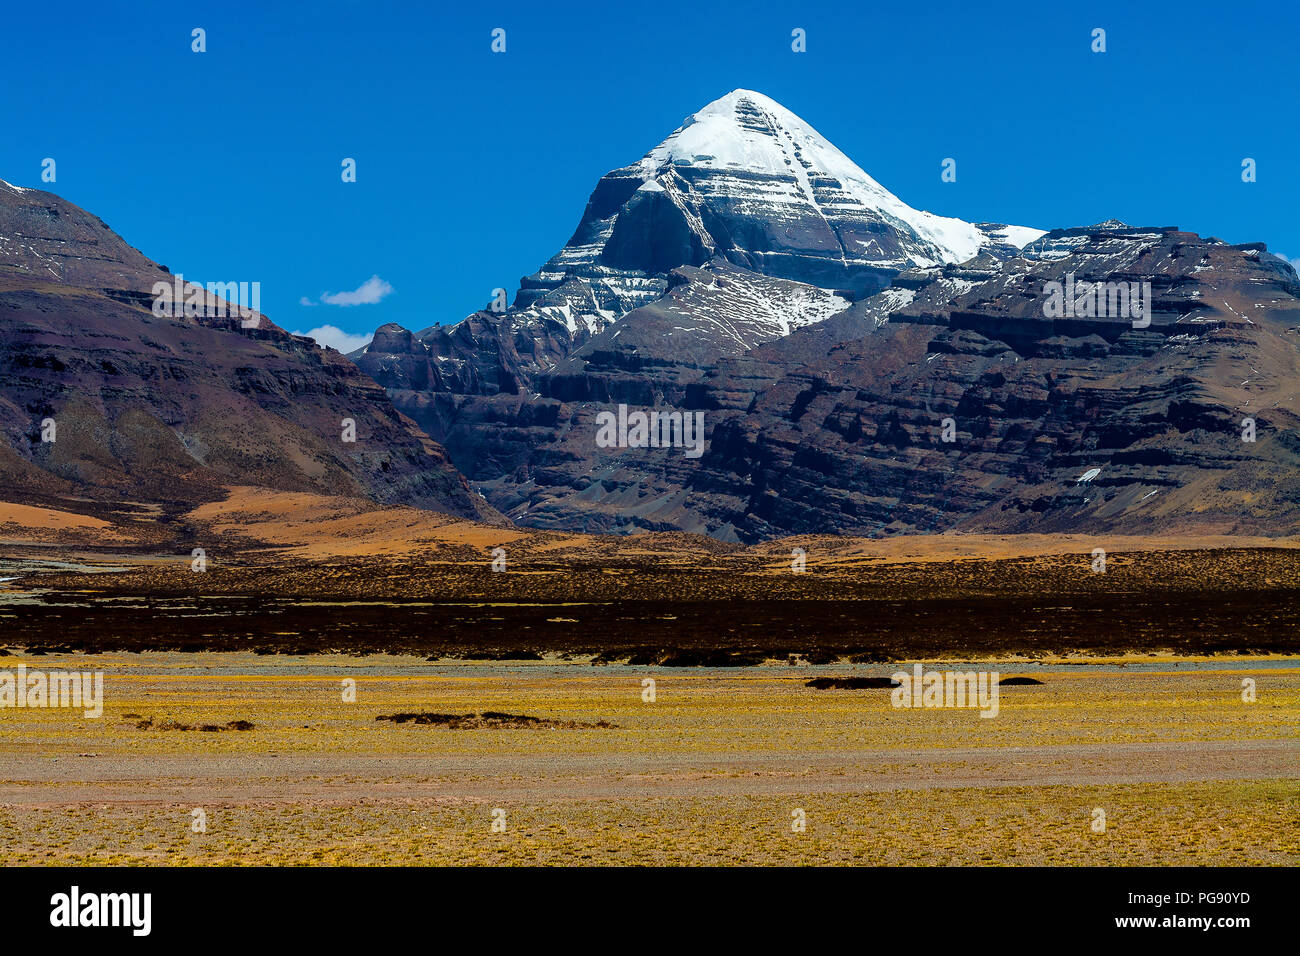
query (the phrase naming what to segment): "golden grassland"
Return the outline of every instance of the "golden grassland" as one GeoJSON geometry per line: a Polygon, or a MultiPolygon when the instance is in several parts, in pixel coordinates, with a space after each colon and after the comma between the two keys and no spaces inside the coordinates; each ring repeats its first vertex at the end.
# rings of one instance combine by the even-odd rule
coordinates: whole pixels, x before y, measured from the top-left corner
{"type": "Polygon", "coordinates": [[[1043,685],[1002,688],[998,718],[982,720],[974,710],[895,710],[886,690],[820,691],[803,686],[814,673],[888,674],[892,667],[700,669],[442,663],[388,656],[271,658],[247,654],[154,654],[29,656],[28,668],[104,670],[106,705],[98,721],[58,709],[0,710],[0,855],[9,864],[313,864],[549,863],[962,864],[1296,864],[1300,854],[1300,663],[1272,661],[1124,661],[1125,667],[1041,667],[1006,661],[979,666],[1043,679],[1043,685]],[[455,714],[492,710],[581,723],[610,721],[614,728],[458,730],[374,720],[378,715],[424,710],[455,714]],[[156,729],[159,723],[220,724],[250,720],[253,730],[210,732],[156,729]],[[491,832],[491,810],[506,810],[506,833],[491,832]],[[1256,680],[1258,701],[1242,702],[1241,682],[1256,680]],[[795,807],[806,811],[806,832],[790,832],[795,807]],[[207,815],[206,833],[190,831],[195,807],[207,815]],[[656,680],[654,703],[643,702],[642,678],[656,680]],[[341,681],[356,680],[356,702],[344,702],[341,681]],[[1104,834],[1091,829],[1097,807],[1107,814],[1104,834]]]}
{"type": "Polygon", "coordinates": [[[1047,672],[1027,662],[927,662],[927,668],[999,669],[1002,676],[1037,675],[1043,686],[1004,687],[999,718],[984,721],[968,710],[895,710],[886,691],[819,691],[803,686],[816,674],[886,675],[899,668],[890,664],[712,669],[532,664],[430,663],[414,657],[324,655],[274,659],[253,654],[110,654],[0,658],[0,668],[104,670],[106,700],[103,719],[86,721],[75,710],[0,710],[0,746],[6,754],[68,755],[92,750],[103,757],[130,754],[471,754],[498,747],[501,736],[490,731],[442,732],[374,721],[395,711],[430,710],[446,713],[493,710],[571,721],[609,720],[619,728],[557,734],[515,734],[508,738],[510,753],[669,753],[687,756],[692,752],[799,753],[956,747],[993,747],[1290,738],[1300,747],[1300,666],[1251,667],[1227,657],[1198,671],[1166,658],[1114,658],[1126,668],[1059,667],[1047,672]],[[248,732],[189,735],[139,731],[128,714],[193,724],[249,720],[256,728],[248,732]],[[1241,681],[1254,678],[1259,700],[1242,703],[1241,681]],[[642,700],[642,680],[649,675],[657,682],[654,704],[642,700]],[[356,681],[356,702],[343,701],[344,679],[356,681]]]}

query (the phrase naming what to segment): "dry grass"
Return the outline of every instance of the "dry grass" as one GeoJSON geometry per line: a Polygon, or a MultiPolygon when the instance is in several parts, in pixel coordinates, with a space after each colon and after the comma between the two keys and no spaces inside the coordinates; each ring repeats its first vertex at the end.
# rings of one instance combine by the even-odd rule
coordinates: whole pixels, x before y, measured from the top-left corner
{"type": "Polygon", "coordinates": [[[1209,664],[1202,671],[1166,663],[1154,669],[1023,668],[1046,683],[1002,690],[1000,717],[981,720],[975,711],[895,711],[885,690],[817,690],[804,687],[812,668],[676,672],[625,667],[448,665],[395,657],[274,659],[238,653],[31,657],[28,667],[104,669],[107,704],[100,721],[57,710],[6,710],[0,725],[0,839],[6,863],[354,864],[523,863],[1292,864],[1300,862],[1300,785],[1296,781],[1300,667],[1209,664]],[[415,710],[522,713],[566,723],[612,722],[611,728],[461,729],[375,721],[376,715],[415,710]],[[137,729],[142,719],[196,725],[251,720],[253,729],[235,733],[187,733],[137,729]],[[1239,686],[1246,675],[1257,680],[1259,701],[1243,704],[1239,686]],[[348,675],[357,681],[357,702],[343,703],[340,682],[348,675]],[[491,833],[492,808],[507,810],[507,833],[491,833]],[[190,810],[207,812],[207,833],[190,832],[190,810]],[[641,677],[657,680],[655,703],[642,702],[641,677]],[[807,812],[807,832],[789,830],[794,808],[807,812]],[[1106,833],[1090,829],[1095,806],[1107,811],[1106,833]]]}
{"type": "Polygon", "coordinates": [[[509,806],[506,833],[491,832],[491,803],[389,799],[347,804],[268,804],[207,807],[207,833],[192,833],[190,805],[76,806],[47,809],[0,807],[0,837],[10,864],[75,865],[163,864],[168,865],[688,864],[705,865],[1295,865],[1300,859],[1300,786],[1291,781],[942,790],[838,795],[793,792],[765,797],[652,799],[634,802],[561,800],[509,806]],[[805,810],[806,832],[791,832],[792,809],[805,810]],[[1095,807],[1106,810],[1107,829],[1097,834],[1091,824],[1095,807]]]}

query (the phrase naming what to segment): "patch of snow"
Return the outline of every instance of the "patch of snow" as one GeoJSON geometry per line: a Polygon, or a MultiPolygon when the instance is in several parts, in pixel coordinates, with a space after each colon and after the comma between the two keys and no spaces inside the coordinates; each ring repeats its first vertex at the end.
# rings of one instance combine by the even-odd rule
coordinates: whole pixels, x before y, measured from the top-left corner
{"type": "Polygon", "coordinates": [[[1022,226],[1006,225],[997,230],[990,231],[988,235],[995,240],[1009,244],[1019,249],[1045,235],[1047,231],[1022,226]]]}
{"type": "Polygon", "coordinates": [[[889,287],[880,293],[883,300],[885,309],[891,312],[911,303],[915,297],[915,290],[898,287],[889,287]]]}

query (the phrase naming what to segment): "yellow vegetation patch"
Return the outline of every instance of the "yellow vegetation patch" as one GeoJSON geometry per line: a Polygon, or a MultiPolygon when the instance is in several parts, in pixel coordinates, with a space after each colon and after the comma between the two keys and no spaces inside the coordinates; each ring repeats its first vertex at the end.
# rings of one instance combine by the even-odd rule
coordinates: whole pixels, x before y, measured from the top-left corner
{"type": "Polygon", "coordinates": [[[383,507],[363,499],[270,490],[256,487],[239,486],[230,488],[226,500],[202,505],[190,512],[188,518],[208,524],[218,535],[233,535],[279,548],[295,557],[308,560],[335,557],[405,555],[449,545],[466,545],[477,548],[488,548],[518,540],[528,533],[462,520],[449,515],[407,507],[383,507]]]}
{"type": "Polygon", "coordinates": [[[13,539],[54,540],[71,543],[94,544],[129,542],[133,537],[115,528],[109,521],[70,512],[9,502],[0,502],[0,536],[13,539]]]}

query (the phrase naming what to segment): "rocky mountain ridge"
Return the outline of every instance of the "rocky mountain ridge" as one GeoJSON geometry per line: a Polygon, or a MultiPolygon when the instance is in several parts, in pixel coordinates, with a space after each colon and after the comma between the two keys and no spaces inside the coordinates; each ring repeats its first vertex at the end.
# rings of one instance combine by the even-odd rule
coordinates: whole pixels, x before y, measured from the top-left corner
{"type": "Polygon", "coordinates": [[[222,496],[224,487],[235,484],[352,495],[386,503],[405,503],[465,516],[501,520],[450,464],[443,450],[394,407],[384,391],[341,355],[285,331],[254,311],[249,318],[213,306],[226,304],[204,288],[197,313],[156,314],[154,283],[179,284],[173,275],[132,248],[97,217],[49,192],[0,184],[0,467],[10,500],[56,504],[67,501],[136,502],[140,507],[178,510],[222,496]],[[356,441],[345,440],[351,422],[356,441]]]}

